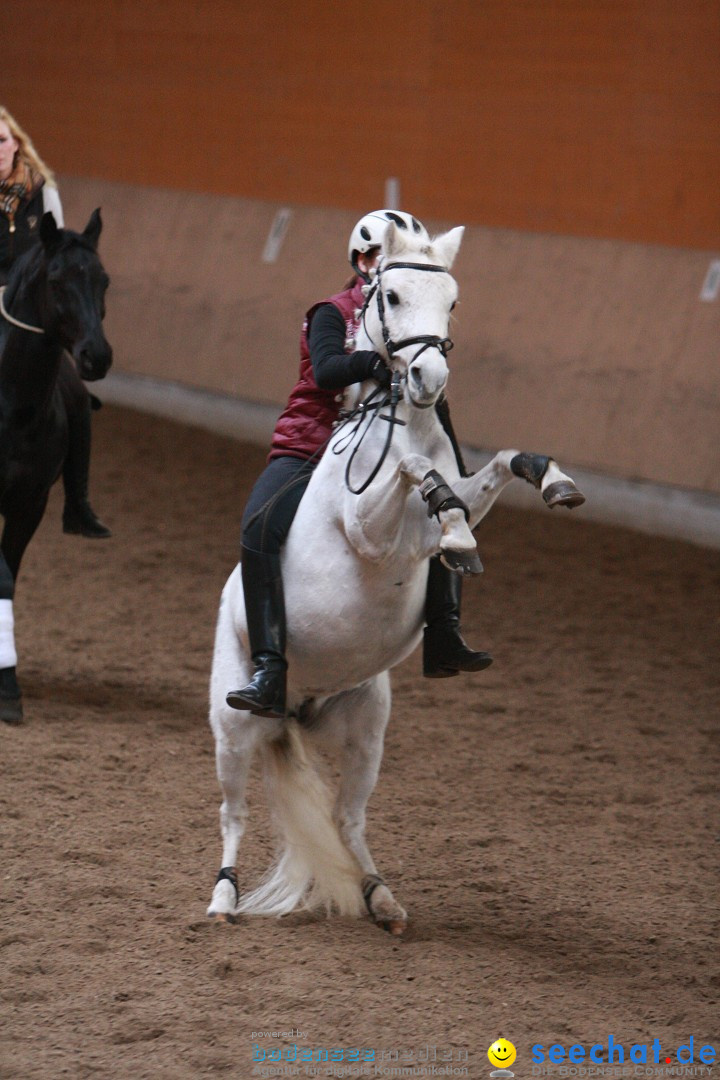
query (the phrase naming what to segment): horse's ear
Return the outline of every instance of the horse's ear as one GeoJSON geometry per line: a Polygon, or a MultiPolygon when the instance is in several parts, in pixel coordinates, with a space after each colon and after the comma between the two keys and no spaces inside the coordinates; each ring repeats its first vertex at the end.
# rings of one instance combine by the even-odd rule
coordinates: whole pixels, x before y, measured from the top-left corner
{"type": "Polygon", "coordinates": [[[92,244],[94,248],[97,248],[99,239],[102,229],[102,221],[100,212],[100,208],[96,208],[93,212],[85,229],[82,235],[92,244]]]}
{"type": "Polygon", "coordinates": [[[60,237],[60,231],[58,227],[54,216],[52,212],[48,211],[42,217],[40,222],[39,233],[41,241],[45,249],[49,251],[58,245],[60,237]]]}
{"type": "Polygon", "coordinates": [[[382,249],[384,255],[391,256],[395,256],[403,252],[406,248],[406,238],[407,232],[398,228],[394,222],[390,221],[386,228],[383,240],[382,249]]]}
{"type": "Polygon", "coordinates": [[[460,226],[454,228],[448,232],[433,239],[433,246],[436,250],[440,261],[443,265],[450,269],[456,257],[461,244],[464,232],[464,227],[460,226]]]}

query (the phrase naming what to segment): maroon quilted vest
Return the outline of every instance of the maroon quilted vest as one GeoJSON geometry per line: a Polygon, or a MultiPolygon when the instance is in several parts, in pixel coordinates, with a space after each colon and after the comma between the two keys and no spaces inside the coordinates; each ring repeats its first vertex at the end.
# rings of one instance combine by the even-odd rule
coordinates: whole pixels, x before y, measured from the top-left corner
{"type": "Polygon", "coordinates": [[[323,303],[332,303],[339,309],[345,321],[347,340],[354,340],[359,324],[356,313],[363,305],[362,280],[358,277],[353,286],[312,306],[304,320],[300,342],[300,369],[298,381],[291,393],[285,409],[277,421],[268,460],[281,455],[309,458],[317,452],[317,458],[321,457],[321,449],[332,433],[333,424],[338,418],[343,395],[336,390],[323,390],[318,387],[314,379],[307,338],[309,322],[315,310],[323,303]]]}

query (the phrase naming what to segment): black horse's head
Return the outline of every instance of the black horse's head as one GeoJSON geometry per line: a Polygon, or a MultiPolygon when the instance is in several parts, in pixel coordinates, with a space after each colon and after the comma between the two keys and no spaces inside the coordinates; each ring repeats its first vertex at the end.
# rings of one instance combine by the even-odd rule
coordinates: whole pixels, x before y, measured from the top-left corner
{"type": "Polygon", "coordinates": [[[46,263],[45,323],[72,355],[82,379],[91,381],[104,378],[112,362],[112,349],[104,335],[102,323],[105,313],[105,294],[110,281],[96,250],[102,227],[100,211],[96,208],[82,234],[58,227],[51,212],[43,215],[39,230],[46,263]]]}

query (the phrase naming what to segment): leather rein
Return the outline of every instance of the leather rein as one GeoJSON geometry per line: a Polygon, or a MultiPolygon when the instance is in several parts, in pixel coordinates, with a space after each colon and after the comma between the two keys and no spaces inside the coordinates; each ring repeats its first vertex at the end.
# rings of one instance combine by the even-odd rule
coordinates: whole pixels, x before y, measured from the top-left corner
{"type": "Polygon", "coordinates": [[[0,313],[7,322],[21,329],[38,334],[44,334],[45,332],[43,328],[36,327],[16,319],[6,310],[4,302],[5,285],[0,288],[0,313]]]}

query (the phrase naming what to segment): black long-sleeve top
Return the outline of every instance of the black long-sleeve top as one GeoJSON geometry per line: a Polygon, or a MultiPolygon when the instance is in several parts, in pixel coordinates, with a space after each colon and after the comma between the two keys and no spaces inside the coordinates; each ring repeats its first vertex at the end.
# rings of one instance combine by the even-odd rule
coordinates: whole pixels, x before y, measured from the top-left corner
{"type": "Polygon", "coordinates": [[[361,382],[370,377],[377,377],[378,365],[385,366],[381,356],[373,350],[358,350],[349,354],[345,352],[346,338],[345,320],[337,307],[332,303],[322,303],[313,313],[308,332],[308,343],[314,378],[319,388],[326,390],[339,390],[354,383],[361,382]]]}

